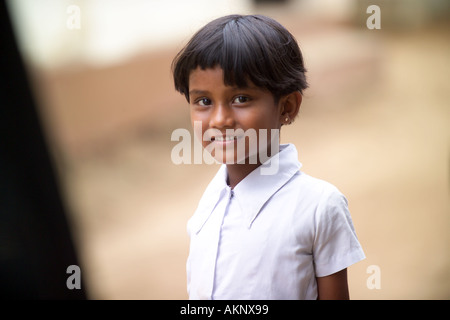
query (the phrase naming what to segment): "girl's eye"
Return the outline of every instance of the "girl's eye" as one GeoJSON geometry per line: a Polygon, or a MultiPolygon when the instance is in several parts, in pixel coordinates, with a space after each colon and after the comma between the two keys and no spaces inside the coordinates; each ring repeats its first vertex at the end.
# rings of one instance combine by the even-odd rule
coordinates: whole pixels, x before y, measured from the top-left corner
{"type": "Polygon", "coordinates": [[[211,100],[207,98],[202,98],[198,100],[197,103],[201,106],[207,106],[211,105],[211,100]]]}
{"type": "Polygon", "coordinates": [[[239,96],[235,98],[233,102],[234,103],[238,104],[242,104],[248,102],[249,100],[249,98],[244,96],[239,96]]]}

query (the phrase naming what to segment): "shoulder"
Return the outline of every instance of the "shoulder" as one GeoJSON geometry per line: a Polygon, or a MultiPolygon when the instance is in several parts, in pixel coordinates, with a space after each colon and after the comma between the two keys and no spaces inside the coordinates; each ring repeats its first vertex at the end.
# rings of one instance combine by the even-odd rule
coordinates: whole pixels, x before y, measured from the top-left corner
{"type": "Polygon", "coordinates": [[[337,212],[347,212],[347,200],[337,187],[327,181],[313,177],[299,170],[279,191],[277,195],[282,202],[287,204],[286,210],[292,212],[292,217],[295,221],[304,225],[306,219],[310,222],[306,224],[312,227],[316,225],[318,221],[322,220],[322,216],[333,214],[337,212]]]}
{"type": "Polygon", "coordinates": [[[317,235],[322,233],[323,228],[331,227],[328,222],[332,220],[340,220],[340,217],[346,220],[347,202],[341,192],[332,184],[326,181],[311,176],[299,170],[274,196],[274,201],[276,197],[276,209],[279,213],[284,215],[286,224],[286,230],[290,230],[296,242],[301,244],[303,248],[308,248],[308,252],[312,252],[317,235]]]}
{"type": "MultiPolygon", "coordinates": [[[[343,232],[354,233],[354,229],[350,212],[349,213],[348,202],[343,193],[334,185],[326,181],[301,173],[298,178],[297,183],[300,197],[302,202],[307,204],[309,209],[308,211],[314,230],[315,237],[317,242],[317,237],[327,238],[332,234],[343,232]]],[[[304,204],[298,208],[305,208],[304,204]]]]}
{"type": "Polygon", "coordinates": [[[347,201],[344,196],[337,187],[330,183],[324,180],[313,177],[299,170],[298,174],[294,175],[290,181],[286,185],[287,191],[291,193],[294,196],[305,201],[316,203],[318,205],[324,203],[338,203],[342,201],[346,202],[347,201]]]}
{"type": "Polygon", "coordinates": [[[292,219],[294,224],[309,225],[314,230],[320,229],[325,225],[329,228],[333,222],[339,221],[346,222],[351,220],[346,197],[340,191],[337,187],[330,183],[321,179],[316,178],[299,171],[286,186],[286,194],[290,200],[293,213],[292,219]]]}

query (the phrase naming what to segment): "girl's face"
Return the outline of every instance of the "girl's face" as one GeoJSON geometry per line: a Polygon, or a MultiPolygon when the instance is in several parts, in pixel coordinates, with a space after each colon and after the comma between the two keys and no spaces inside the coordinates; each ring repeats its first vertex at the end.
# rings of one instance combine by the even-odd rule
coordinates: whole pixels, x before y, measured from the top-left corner
{"type": "MultiPolygon", "coordinates": [[[[203,147],[207,149],[218,162],[230,164],[241,163],[253,163],[255,155],[270,150],[272,129],[280,130],[281,124],[286,123],[281,101],[276,104],[270,91],[256,87],[250,82],[248,88],[240,88],[225,85],[223,81],[223,70],[219,67],[211,69],[205,69],[197,68],[190,73],[189,84],[190,111],[193,128],[200,128],[199,123],[201,123],[201,132],[195,132],[197,138],[201,139],[203,147]]],[[[259,157],[256,161],[260,162],[259,157]]]]}

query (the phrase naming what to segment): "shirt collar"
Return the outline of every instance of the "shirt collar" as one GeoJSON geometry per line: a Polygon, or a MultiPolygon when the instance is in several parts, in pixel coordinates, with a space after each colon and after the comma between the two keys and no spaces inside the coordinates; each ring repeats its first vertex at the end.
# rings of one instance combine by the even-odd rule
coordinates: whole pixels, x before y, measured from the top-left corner
{"type": "MultiPolygon", "coordinates": [[[[298,160],[298,154],[294,144],[284,144],[280,146],[280,152],[275,155],[249,174],[233,188],[234,197],[248,220],[248,227],[249,229],[258,215],[261,209],[271,196],[275,193],[294,176],[298,172],[302,165],[298,160]]],[[[227,174],[226,165],[222,165],[219,170],[206,189],[200,201],[196,213],[188,223],[194,228],[193,232],[199,232],[215,208],[221,198],[230,192],[230,188],[227,184],[227,174]]]]}
{"type": "Polygon", "coordinates": [[[298,152],[293,144],[280,145],[280,152],[252,172],[241,181],[234,189],[234,195],[239,204],[243,213],[247,216],[248,222],[249,229],[256,218],[264,205],[268,200],[298,172],[302,165],[298,160],[298,152]],[[272,163],[267,162],[272,161],[272,163]]]}
{"type": "Polygon", "coordinates": [[[209,184],[206,189],[201,198],[197,209],[194,215],[188,222],[188,231],[192,230],[193,232],[198,233],[206,222],[215,208],[219,201],[227,192],[227,188],[230,189],[226,182],[227,180],[227,173],[226,166],[222,165],[219,170],[209,184]]]}

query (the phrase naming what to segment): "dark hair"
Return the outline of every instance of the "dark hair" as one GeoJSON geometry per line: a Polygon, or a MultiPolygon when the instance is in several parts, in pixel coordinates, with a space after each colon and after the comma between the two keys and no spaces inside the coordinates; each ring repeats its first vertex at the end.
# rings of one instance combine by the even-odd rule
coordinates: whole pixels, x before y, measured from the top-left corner
{"type": "Polygon", "coordinates": [[[302,54],[294,37],[278,22],[268,17],[260,15],[230,15],[211,21],[196,33],[182,50],[177,54],[172,63],[172,70],[174,79],[175,89],[185,96],[189,102],[189,78],[191,71],[198,67],[205,69],[220,66],[224,74],[224,83],[231,86],[246,87],[248,79],[255,85],[269,90],[273,95],[276,101],[282,96],[297,91],[301,92],[308,87],[305,75],[306,70],[304,66],[302,54]]]}

